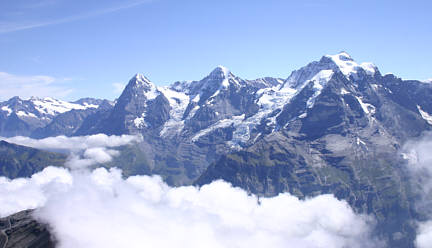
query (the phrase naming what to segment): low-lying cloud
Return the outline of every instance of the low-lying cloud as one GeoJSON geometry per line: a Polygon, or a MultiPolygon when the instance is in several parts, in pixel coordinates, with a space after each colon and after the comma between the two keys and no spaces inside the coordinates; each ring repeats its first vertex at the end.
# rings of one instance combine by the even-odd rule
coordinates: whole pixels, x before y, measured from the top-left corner
{"type": "Polygon", "coordinates": [[[432,209],[431,211],[432,202],[432,132],[425,133],[420,139],[412,140],[406,143],[403,148],[403,154],[408,161],[407,167],[411,175],[412,185],[420,197],[416,204],[418,211],[426,216],[429,220],[418,223],[416,242],[416,246],[419,248],[423,248],[430,247],[432,240],[432,209]]]}
{"type": "Polygon", "coordinates": [[[95,164],[107,163],[111,161],[113,157],[119,155],[119,152],[113,148],[141,141],[143,137],[132,135],[110,136],[103,134],[95,134],[97,135],[84,136],[68,137],[64,136],[50,137],[42,139],[34,139],[27,137],[20,136],[9,138],[1,138],[9,142],[39,149],[55,151],[64,151],[70,153],[69,157],[65,165],[70,168],[85,168],[95,164]]]}
{"type": "Polygon", "coordinates": [[[0,200],[2,216],[24,209],[36,208],[35,217],[41,221],[49,224],[61,248],[80,247],[273,247],[376,247],[377,243],[372,242],[369,236],[371,228],[368,216],[356,215],[345,201],[340,201],[331,195],[323,195],[302,201],[287,193],[271,198],[258,198],[225,182],[217,181],[199,188],[193,186],[173,188],[169,187],[157,176],[135,176],[123,179],[120,170],[99,168],[91,172],[77,171],[49,167],[29,178],[12,180],[0,178],[0,200]]]}
{"type": "Polygon", "coordinates": [[[340,201],[331,195],[323,195],[308,199],[302,200],[287,193],[271,198],[259,198],[220,180],[199,188],[193,186],[171,187],[164,183],[159,176],[133,176],[126,179],[122,177],[121,170],[100,168],[91,171],[87,169],[91,164],[108,162],[119,153],[115,147],[141,141],[142,137],[129,135],[117,136],[109,136],[101,134],[81,137],[53,137],[39,140],[23,137],[16,137],[5,139],[10,142],[49,150],[54,149],[66,150],[71,152],[65,168],[49,167],[29,178],[9,179],[0,177],[0,216],[6,216],[25,209],[36,209],[33,216],[40,221],[49,225],[51,231],[61,248],[92,247],[216,247],[376,247],[382,244],[371,238],[374,221],[369,216],[356,214],[345,201],[340,201]]]}
{"type": "Polygon", "coordinates": [[[414,140],[409,141],[404,145],[403,150],[403,155],[408,161],[407,168],[411,175],[412,181],[412,185],[418,193],[423,199],[417,203],[418,207],[421,207],[428,203],[432,203],[432,137],[432,133],[429,132],[424,134],[421,138],[414,140]]]}
{"type": "Polygon", "coordinates": [[[116,147],[125,145],[142,140],[140,136],[128,135],[114,136],[116,135],[109,136],[105,134],[94,134],[96,135],[82,136],[68,137],[64,136],[50,137],[42,139],[33,139],[28,137],[18,136],[10,138],[3,138],[8,142],[40,149],[54,149],[75,151],[98,147],[116,147]]]}

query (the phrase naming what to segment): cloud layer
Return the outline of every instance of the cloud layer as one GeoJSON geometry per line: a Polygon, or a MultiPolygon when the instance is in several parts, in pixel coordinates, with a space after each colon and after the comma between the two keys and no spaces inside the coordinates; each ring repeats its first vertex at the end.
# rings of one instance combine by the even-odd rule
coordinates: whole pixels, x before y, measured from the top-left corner
{"type": "Polygon", "coordinates": [[[84,247],[216,247],[347,247],[376,247],[382,244],[370,238],[370,233],[374,226],[371,217],[355,214],[346,201],[340,201],[331,195],[323,195],[304,200],[299,199],[287,193],[271,198],[259,198],[220,180],[199,188],[191,186],[172,188],[165,184],[159,176],[135,176],[124,179],[120,170],[99,168],[89,172],[86,167],[95,163],[105,163],[118,154],[114,147],[140,141],[141,137],[127,135],[119,136],[109,136],[100,134],[81,137],[53,137],[39,140],[23,137],[8,138],[7,141],[29,146],[46,149],[60,149],[72,151],[67,164],[70,169],[49,167],[31,177],[12,180],[0,177],[0,216],[6,216],[15,212],[36,207],[35,218],[49,225],[61,248],[84,247]]]}
{"type": "Polygon", "coordinates": [[[2,138],[5,140],[16,144],[28,146],[41,149],[55,149],[76,151],[81,150],[86,150],[90,148],[105,147],[116,147],[125,145],[142,140],[140,136],[130,135],[125,135],[117,136],[115,135],[109,136],[105,134],[94,134],[96,135],[82,136],[78,136],[70,137],[62,136],[50,137],[42,139],[34,139],[27,137],[19,136],[8,138],[2,138]]]}
{"type": "Polygon", "coordinates": [[[95,164],[106,163],[111,161],[113,157],[119,155],[119,152],[113,148],[141,141],[142,137],[134,135],[109,136],[104,134],[95,134],[97,135],[84,136],[68,137],[64,136],[50,137],[42,139],[34,139],[27,137],[19,136],[8,138],[1,138],[8,142],[44,150],[65,151],[70,154],[65,165],[70,168],[76,169],[81,168],[85,168],[95,164]]]}
{"type": "MultiPolygon", "coordinates": [[[[432,191],[432,133],[430,132],[424,134],[421,138],[416,140],[412,140],[406,143],[403,148],[403,155],[408,161],[408,169],[412,175],[414,179],[413,184],[418,187],[417,189],[421,192],[424,197],[428,197],[428,196],[432,191]]],[[[432,200],[432,199],[423,199],[428,201],[432,200]]]]}
{"type": "Polygon", "coordinates": [[[421,213],[426,215],[429,220],[427,221],[418,223],[418,227],[416,241],[417,248],[423,248],[430,247],[432,242],[432,210],[431,212],[432,201],[432,132],[427,132],[420,139],[408,141],[403,148],[403,155],[408,161],[408,169],[411,174],[412,180],[412,185],[421,198],[420,200],[416,202],[416,206],[421,213]]]}
{"type": "Polygon", "coordinates": [[[121,171],[117,169],[108,170],[100,168],[91,172],[75,171],[50,167],[28,179],[8,180],[2,177],[0,181],[0,193],[1,215],[5,216],[15,211],[38,207],[36,218],[50,225],[62,248],[77,247],[258,247],[341,247],[374,247],[378,244],[369,239],[370,226],[368,217],[355,214],[346,202],[338,200],[330,195],[323,195],[303,201],[288,194],[282,194],[273,198],[257,198],[238,188],[233,188],[227,183],[220,181],[198,188],[190,186],[186,187],[172,188],[163,183],[160,177],[138,176],[122,179],[121,171]]]}

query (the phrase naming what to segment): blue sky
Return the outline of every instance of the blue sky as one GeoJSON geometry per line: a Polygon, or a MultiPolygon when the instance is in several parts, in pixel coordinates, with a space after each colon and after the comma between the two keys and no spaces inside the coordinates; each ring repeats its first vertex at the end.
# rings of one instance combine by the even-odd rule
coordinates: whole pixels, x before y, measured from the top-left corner
{"type": "Polygon", "coordinates": [[[0,94],[2,100],[10,96],[49,95],[68,100],[89,96],[113,99],[119,95],[118,88],[137,72],[143,73],[159,86],[178,80],[197,80],[202,78],[218,65],[224,65],[240,77],[251,79],[265,76],[288,77],[291,71],[325,55],[345,50],[358,62],[374,62],[383,73],[391,72],[403,78],[412,79],[423,79],[432,78],[431,62],[432,54],[432,20],[430,16],[432,1],[342,0],[305,0],[301,1],[253,0],[144,0],[106,1],[70,0],[16,0],[12,1],[0,1],[0,94]]]}

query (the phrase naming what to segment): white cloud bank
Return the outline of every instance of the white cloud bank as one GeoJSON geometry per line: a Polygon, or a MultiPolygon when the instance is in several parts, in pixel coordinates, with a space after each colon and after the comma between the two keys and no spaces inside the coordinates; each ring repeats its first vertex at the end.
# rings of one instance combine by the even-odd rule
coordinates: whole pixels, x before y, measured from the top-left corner
{"type": "Polygon", "coordinates": [[[432,221],[428,221],[426,222],[420,223],[418,228],[416,240],[416,246],[419,248],[426,248],[431,247],[432,241],[432,221]]]}
{"type": "Polygon", "coordinates": [[[413,185],[422,198],[422,199],[415,203],[419,210],[428,216],[429,220],[424,222],[418,223],[417,235],[415,243],[418,248],[424,248],[431,247],[432,241],[432,212],[429,207],[432,206],[432,136],[432,132],[427,132],[419,140],[412,140],[406,143],[403,148],[403,154],[408,161],[408,168],[411,174],[413,182],[413,185]]]}
{"type": "Polygon", "coordinates": [[[110,162],[114,156],[120,155],[118,151],[112,148],[125,145],[132,143],[141,141],[142,137],[134,135],[109,136],[104,134],[96,134],[96,135],[68,137],[64,136],[50,137],[42,139],[34,139],[27,137],[19,136],[8,138],[0,138],[8,142],[20,145],[27,146],[39,149],[48,150],[66,151],[71,153],[65,165],[70,168],[76,169],[79,168],[85,168],[95,164],[110,162]]]}
{"type": "MultiPolygon", "coordinates": [[[[418,190],[422,191],[423,196],[426,197],[432,192],[432,142],[432,133],[428,132],[423,135],[420,139],[408,141],[403,148],[403,155],[408,161],[408,168],[410,172],[415,179],[415,181],[419,187],[418,190]]],[[[432,200],[432,199],[423,199],[428,201],[432,200]]]]}
{"type": "Polygon", "coordinates": [[[106,247],[192,247],[239,247],[337,247],[377,247],[382,244],[370,238],[373,222],[369,216],[355,214],[346,201],[340,201],[331,195],[323,195],[304,200],[299,199],[287,193],[271,198],[259,198],[220,180],[200,188],[191,186],[174,188],[167,186],[159,176],[135,176],[124,179],[119,169],[110,169],[98,168],[91,172],[85,169],[88,165],[108,161],[118,153],[113,147],[140,141],[141,137],[125,135],[121,136],[108,136],[101,134],[81,137],[55,137],[38,140],[22,137],[9,138],[7,141],[34,147],[48,149],[52,148],[70,150],[72,154],[67,163],[73,169],[49,167],[31,177],[12,180],[0,177],[0,216],[6,216],[18,211],[36,207],[35,216],[41,222],[48,223],[61,248],[89,247],[93,248],[106,247]]]}
{"type": "Polygon", "coordinates": [[[82,150],[86,150],[90,148],[105,147],[116,147],[125,145],[142,140],[140,136],[130,135],[123,135],[119,136],[113,135],[110,136],[105,134],[94,134],[96,135],[82,136],[78,136],[70,137],[62,136],[50,137],[42,139],[34,139],[27,137],[19,136],[8,138],[1,138],[8,142],[40,149],[55,149],[77,151],[82,150]]]}
{"type": "Polygon", "coordinates": [[[4,216],[20,210],[38,207],[35,216],[41,221],[49,224],[61,248],[78,247],[273,247],[376,247],[377,243],[372,242],[369,238],[370,228],[368,217],[355,214],[346,202],[338,200],[330,195],[323,195],[303,201],[288,194],[282,194],[273,198],[261,198],[259,204],[257,198],[238,188],[233,188],[227,183],[220,181],[199,188],[190,186],[186,187],[172,188],[163,183],[160,177],[134,176],[123,180],[119,169],[108,170],[100,168],[92,172],[76,171],[49,167],[29,178],[12,180],[0,178],[0,214],[4,216]]]}

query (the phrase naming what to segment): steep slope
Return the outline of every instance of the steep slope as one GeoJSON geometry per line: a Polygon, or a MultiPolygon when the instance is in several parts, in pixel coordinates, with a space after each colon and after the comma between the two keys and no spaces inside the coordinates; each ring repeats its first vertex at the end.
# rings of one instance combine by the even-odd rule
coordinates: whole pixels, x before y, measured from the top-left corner
{"type": "Polygon", "coordinates": [[[12,179],[20,177],[28,177],[48,166],[63,166],[66,159],[66,155],[55,153],[43,151],[36,149],[28,147],[12,144],[5,141],[0,141],[0,176],[4,176],[12,179]]]}
{"type": "Polygon", "coordinates": [[[141,74],[136,74],[129,82],[121,95],[118,99],[112,110],[107,117],[98,123],[90,130],[82,130],[82,132],[91,133],[121,134],[130,133],[138,133],[140,129],[147,128],[155,129],[159,127],[167,118],[169,110],[169,105],[168,101],[160,92],[153,83],[141,74]]]}

